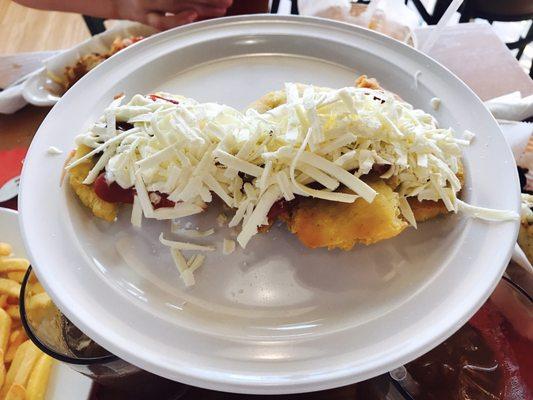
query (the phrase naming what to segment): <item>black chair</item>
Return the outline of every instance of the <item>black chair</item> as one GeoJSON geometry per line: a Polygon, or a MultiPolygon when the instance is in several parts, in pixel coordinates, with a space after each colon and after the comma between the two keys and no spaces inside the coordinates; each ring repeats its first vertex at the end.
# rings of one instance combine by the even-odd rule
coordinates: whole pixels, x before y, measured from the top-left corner
{"type": "Polygon", "coordinates": [[[93,36],[100,33],[104,32],[106,29],[104,25],[104,19],[100,18],[83,15],[83,18],[88,29],[91,35],[93,36]]]}
{"type": "MultiPolygon", "coordinates": [[[[444,12],[444,10],[442,13],[437,9],[438,1],[437,2],[434,9],[431,15],[420,0],[411,0],[420,15],[425,22],[429,25],[435,25],[438,21],[444,12]]],[[[405,0],[406,6],[409,2],[409,0],[405,0]]]]}
{"type": "MultiPolygon", "coordinates": [[[[271,13],[275,14],[278,12],[280,3],[280,0],[273,0],[271,4],[271,13]]],[[[299,14],[297,0],[291,0],[291,14],[297,15],[299,14]]]]}

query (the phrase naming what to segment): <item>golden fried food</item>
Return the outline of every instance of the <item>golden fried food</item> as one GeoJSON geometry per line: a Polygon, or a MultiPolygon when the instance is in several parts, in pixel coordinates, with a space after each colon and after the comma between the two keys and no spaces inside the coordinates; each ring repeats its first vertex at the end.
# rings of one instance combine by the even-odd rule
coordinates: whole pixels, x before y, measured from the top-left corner
{"type": "Polygon", "coordinates": [[[342,203],[310,198],[303,198],[292,212],[288,222],[288,226],[291,232],[297,235],[301,242],[309,248],[329,247],[328,249],[338,248],[348,250],[358,243],[370,244],[393,237],[401,233],[409,225],[400,217],[399,202],[399,196],[382,180],[366,182],[379,193],[371,204],[360,198],[352,203],[342,203]]]}
{"type": "Polygon", "coordinates": [[[361,88],[365,88],[377,90],[381,90],[382,89],[377,80],[373,78],[368,78],[366,75],[362,75],[357,78],[355,82],[355,86],[361,88]]]}
{"type": "Polygon", "coordinates": [[[251,104],[250,104],[248,108],[253,109],[260,113],[264,113],[286,102],[286,94],[285,90],[279,90],[273,91],[268,93],[257,100],[251,104]]]}
{"type": "MultiPolygon", "coordinates": [[[[71,186],[82,203],[92,211],[94,215],[107,221],[111,222],[116,219],[118,208],[117,204],[107,202],[98,197],[95,192],[94,187],[90,185],[83,184],[84,179],[86,178],[89,172],[94,166],[95,162],[91,159],[89,159],[70,169],[69,182],[71,186]]],[[[89,153],[92,149],[84,145],[80,145],[77,149],[73,160],[80,158],[89,153]]]]}
{"type": "MultiPolygon", "coordinates": [[[[328,247],[328,249],[338,248],[348,250],[358,243],[370,244],[393,237],[401,233],[409,225],[401,218],[398,201],[398,195],[392,190],[399,184],[394,177],[385,181],[381,180],[376,180],[370,184],[379,194],[373,203],[368,203],[361,198],[352,203],[342,203],[310,198],[305,198],[296,205],[289,216],[285,215],[281,219],[287,222],[289,229],[309,248],[328,247]]],[[[412,196],[408,201],[417,222],[422,222],[449,213],[442,201],[418,200],[412,196]]],[[[286,102],[286,93],[283,89],[268,93],[249,106],[262,114],[286,102]]],[[[355,87],[377,90],[383,90],[376,79],[362,75],[355,80],[355,87]]],[[[298,92],[303,93],[305,85],[298,84],[298,92]]],[[[462,165],[460,167],[459,180],[463,183],[462,165]]]]}
{"type": "MultiPolygon", "coordinates": [[[[250,104],[248,108],[253,109],[260,113],[264,113],[285,103],[286,101],[286,90],[275,90],[277,91],[272,91],[266,94],[251,104],[250,104]]],[[[355,82],[355,86],[361,88],[366,88],[379,90],[382,89],[374,78],[369,78],[365,75],[360,75],[355,82]]],[[[301,95],[307,85],[299,83],[296,84],[299,94],[301,95]]],[[[330,90],[327,88],[314,86],[315,90],[321,91],[322,90],[330,90]]]]}
{"type": "MultiPolygon", "coordinates": [[[[20,291],[20,283],[12,278],[15,273],[18,280],[21,274],[25,274],[26,270],[29,266],[29,260],[13,257],[12,252],[12,247],[6,243],[0,241],[0,265],[4,267],[0,271],[2,287],[0,298],[0,399],[11,399],[32,400],[45,399],[51,369],[54,362],[52,358],[43,353],[29,340],[21,323],[18,300],[20,291]]],[[[31,278],[28,282],[30,290],[27,299],[36,306],[41,306],[45,300],[46,293],[33,294],[32,289],[37,283],[31,283],[31,278]]]]}
{"type": "MultiPolygon", "coordinates": [[[[260,113],[264,113],[285,103],[286,101],[286,90],[277,90],[269,92],[248,106],[249,109],[253,109],[260,113]]],[[[307,85],[299,83],[296,83],[297,88],[300,95],[302,95],[307,85]]],[[[330,89],[322,87],[314,86],[314,89],[318,91],[325,91],[330,89]]]]}
{"type": "MultiPolygon", "coordinates": [[[[378,178],[384,173],[385,164],[374,164],[375,169],[360,178],[369,184],[378,194],[371,204],[361,197],[352,203],[322,200],[315,198],[301,198],[290,204],[284,212],[268,218],[268,224],[259,227],[259,231],[266,231],[277,218],[287,223],[288,228],[307,246],[311,248],[323,247],[350,250],[356,243],[370,244],[399,235],[409,225],[400,209],[400,178],[395,175],[387,179],[378,178]]],[[[70,184],[84,205],[91,209],[94,215],[109,221],[115,220],[119,203],[127,203],[131,201],[119,200],[115,204],[104,200],[114,201],[106,197],[101,198],[97,195],[93,184],[86,186],[83,182],[96,162],[93,157],[70,169],[70,184]]],[[[301,96],[308,89],[308,85],[300,84],[292,85],[287,83],[287,90],[272,91],[251,104],[249,108],[264,113],[282,105],[287,101],[287,91],[297,90],[301,96]]],[[[408,197],[408,201],[416,221],[421,222],[449,213],[442,201],[420,201],[414,197],[408,197]]],[[[365,88],[364,92],[372,90],[384,91],[375,79],[362,75],[354,83],[359,88],[365,88]]],[[[76,151],[75,159],[82,157],[92,149],[81,145],[76,151]]],[[[328,92],[332,89],[313,87],[316,95],[328,92]]],[[[463,179],[462,164],[457,175],[462,184],[463,179]]],[[[340,190],[353,195],[353,192],[341,188],[340,190]]],[[[283,182],[282,174],[275,177],[283,182]]],[[[251,212],[243,208],[242,212],[251,212]]]]}
{"type": "Polygon", "coordinates": [[[417,222],[423,222],[448,213],[448,211],[446,207],[442,201],[436,201],[426,200],[420,201],[413,197],[412,198],[408,198],[408,202],[413,212],[415,218],[417,222]]]}
{"type": "Polygon", "coordinates": [[[48,69],[47,73],[52,80],[61,85],[63,90],[65,91],[71,87],[86,74],[108,58],[132,44],[144,38],[140,36],[137,37],[133,37],[123,38],[117,37],[111,45],[109,51],[102,53],[98,53],[94,52],[80,56],[76,63],[71,66],[67,66],[64,71],[63,76],[58,76],[48,69]]]}

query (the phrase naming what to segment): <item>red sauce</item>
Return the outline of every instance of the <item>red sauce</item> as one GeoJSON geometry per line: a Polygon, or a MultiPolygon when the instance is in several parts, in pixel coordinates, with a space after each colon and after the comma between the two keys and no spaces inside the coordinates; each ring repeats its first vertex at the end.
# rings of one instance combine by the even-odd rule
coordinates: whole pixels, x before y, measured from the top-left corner
{"type": "Polygon", "coordinates": [[[524,400],[533,398],[532,388],[533,363],[531,356],[531,342],[517,333],[510,323],[490,299],[484,305],[465,326],[438,347],[407,365],[406,368],[413,380],[409,391],[414,400],[524,400]]]}
{"type": "Polygon", "coordinates": [[[533,362],[531,356],[533,348],[531,342],[519,335],[509,322],[493,303],[490,299],[468,323],[476,328],[489,346],[494,352],[504,378],[503,392],[501,398],[506,400],[533,399],[532,386],[533,362]]]}
{"type": "Polygon", "coordinates": [[[108,202],[113,203],[123,203],[132,204],[133,202],[134,192],[133,188],[124,189],[119,185],[115,182],[113,182],[110,184],[106,181],[104,173],[101,173],[97,178],[94,183],[94,189],[97,196],[101,199],[108,202]]]}
{"type": "Polygon", "coordinates": [[[126,131],[132,129],[134,126],[132,124],[122,121],[117,121],[116,124],[116,129],[122,131],[126,131]]]}
{"type": "MultiPolygon", "coordinates": [[[[105,177],[105,173],[101,173],[95,181],[94,184],[94,189],[97,196],[103,200],[112,203],[119,203],[132,204],[135,193],[135,188],[129,188],[125,189],[116,183],[117,182],[108,183],[105,177]]],[[[158,196],[152,196],[158,199],[152,202],[154,209],[165,208],[172,208],[176,203],[168,199],[168,194],[157,192],[150,192],[149,194],[155,193],[158,196]]]]}
{"type": "Polygon", "coordinates": [[[293,200],[289,202],[283,199],[281,199],[276,202],[272,206],[267,215],[269,223],[273,223],[278,217],[284,216],[288,217],[291,210],[294,206],[297,199],[293,200]]]}
{"type": "Polygon", "coordinates": [[[372,167],[372,172],[377,174],[378,175],[382,175],[389,171],[390,167],[391,167],[390,165],[382,164],[374,164],[372,167]]]}
{"type": "Polygon", "coordinates": [[[174,207],[176,203],[168,199],[168,195],[167,194],[156,191],[157,192],[150,192],[156,194],[160,197],[159,198],[157,202],[152,202],[154,209],[165,208],[170,208],[174,207]]]}
{"type": "Polygon", "coordinates": [[[154,94],[150,94],[148,97],[154,101],[158,100],[156,99],[161,99],[174,104],[178,105],[179,103],[179,101],[171,99],[170,99],[160,96],[154,94]]]}
{"type": "Polygon", "coordinates": [[[435,349],[405,366],[412,379],[408,387],[408,391],[415,400],[501,400],[503,381],[502,372],[495,354],[477,330],[467,324],[455,334],[435,349]]]}

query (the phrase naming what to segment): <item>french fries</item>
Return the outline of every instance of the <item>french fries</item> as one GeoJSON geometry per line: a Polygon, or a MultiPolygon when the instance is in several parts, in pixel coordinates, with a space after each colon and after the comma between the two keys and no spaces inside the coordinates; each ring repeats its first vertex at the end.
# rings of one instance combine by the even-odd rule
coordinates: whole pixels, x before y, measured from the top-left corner
{"type": "Polygon", "coordinates": [[[18,272],[8,272],[7,275],[8,279],[14,280],[20,284],[21,284],[24,278],[25,274],[25,272],[19,271],[21,272],[16,271],[18,272]]]}
{"type": "Polygon", "coordinates": [[[0,350],[2,350],[2,359],[7,350],[9,341],[12,322],[10,317],[6,311],[0,308],[0,350]]]}
{"type": "Polygon", "coordinates": [[[13,384],[10,388],[10,389],[6,395],[5,399],[8,400],[25,400],[26,395],[26,391],[25,389],[22,385],[18,384],[13,384]]]}
{"type": "Polygon", "coordinates": [[[26,341],[27,337],[25,333],[22,328],[18,329],[12,331],[9,341],[7,352],[5,354],[4,362],[9,363],[13,360],[20,345],[26,341]]]}
{"type": "MultiPolygon", "coordinates": [[[[19,306],[19,300],[21,285],[25,274],[29,266],[29,261],[23,258],[18,258],[12,255],[12,247],[8,243],[0,242],[0,400],[44,400],[51,370],[54,360],[36,347],[28,338],[21,324],[19,306]]],[[[52,303],[50,298],[36,279],[32,279],[27,283],[26,308],[34,310],[39,309],[45,309],[52,303]]]]}
{"type": "Polygon", "coordinates": [[[13,359],[5,377],[5,381],[3,386],[0,392],[0,398],[5,398],[7,394],[14,382],[17,373],[22,363],[25,356],[26,349],[27,349],[30,343],[29,341],[26,341],[18,347],[18,348],[13,359]]]}
{"type": "Polygon", "coordinates": [[[46,292],[42,292],[33,295],[30,297],[28,302],[26,306],[26,308],[32,310],[39,309],[43,309],[49,307],[52,302],[50,297],[49,296],[46,292]]]}
{"type": "Polygon", "coordinates": [[[29,266],[29,261],[25,259],[21,258],[2,258],[0,261],[0,273],[17,272],[25,272],[29,266]]]}
{"type": "Polygon", "coordinates": [[[19,297],[21,286],[19,283],[14,281],[10,279],[0,278],[0,294],[7,294],[8,296],[13,297],[18,299],[19,297]]]}
{"type": "Polygon", "coordinates": [[[18,369],[16,370],[13,383],[15,384],[26,385],[35,364],[42,353],[29,339],[26,343],[28,344],[24,352],[24,356],[20,365],[18,369]]]}
{"type": "Polygon", "coordinates": [[[45,292],[44,288],[42,286],[39,282],[34,282],[36,283],[30,283],[29,286],[30,293],[33,295],[36,295],[45,292]]]}
{"type": "Polygon", "coordinates": [[[26,400],[43,400],[46,392],[47,381],[48,382],[52,366],[54,361],[51,357],[46,354],[41,354],[31,374],[27,384],[26,391],[26,400]]]}
{"type": "MultiPolygon", "coordinates": [[[[5,366],[3,362],[1,363],[0,364],[0,384],[3,386],[5,379],[5,375],[6,371],[5,370],[5,366]]],[[[3,354],[2,355],[3,357],[3,354]]]]}
{"type": "Polygon", "coordinates": [[[12,319],[15,319],[20,320],[20,315],[19,306],[17,305],[9,305],[6,307],[6,311],[12,319]]]}

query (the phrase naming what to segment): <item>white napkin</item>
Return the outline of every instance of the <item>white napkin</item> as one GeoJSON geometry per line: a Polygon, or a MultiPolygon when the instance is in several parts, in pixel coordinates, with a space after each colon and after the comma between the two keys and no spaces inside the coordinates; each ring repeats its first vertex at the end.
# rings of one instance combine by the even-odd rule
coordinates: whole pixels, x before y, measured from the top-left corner
{"type": "MultiPolygon", "coordinates": [[[[515,118],[519,120],[528,118],[527,111],[527,97],[523,103],[518,92],[513,93],[491,100],[485,103],[495,116],[505,117],[505,120],[500,119],[498,122],[505,139],[512,151],[517,164],[533,172],[533,153],[524,153],[533,131],[533,123],[520,122],[509,120],[515,118]]],[[[518,244],[516,244],[512,255],[512,260],[530,273],[533,273],[533,267],[518,244]]],[[[533,101],[533,96],[528,97],[533,101]]],[[[530,177],[528,177],[528,185],[530,181],[530,177]]],[[[530,101],[530,107],[533,102],[530,101]]]]}
{"type": "Polygon", "coordinates": [[[517,91],[489,100],[484,103],[494,116],[495,118],[499,119],[515,121],[521,121],[533,116],[533,95],[522,98],[521,93],[517,91]]]}
{"type": "MultiPolygon", "coordinates": [[[[533,123],[521,122],[502,120],[498,120],[500,128],[507,142],[513,153],[518,165],[522,165],[520,161],[523,159],[525,150],[530,138],[533,133],[533,123]]],[[[533,172],[533,165],[526,168],[532,168],[533,172]]]]}

